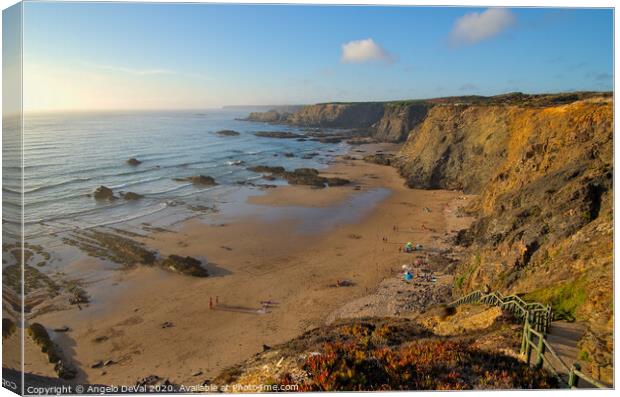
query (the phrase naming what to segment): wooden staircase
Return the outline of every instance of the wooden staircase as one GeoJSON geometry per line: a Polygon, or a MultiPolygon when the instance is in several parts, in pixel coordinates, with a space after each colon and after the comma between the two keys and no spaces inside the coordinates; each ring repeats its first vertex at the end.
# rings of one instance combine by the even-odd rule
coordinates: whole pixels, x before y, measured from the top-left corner
{"type": "Polygon", "coordinates": [[[475,291],[452,302],[448,306],[456,306],[462,304],[484,304],[498,306],[511,313],[517,319],[524,322],[521,349],[521,353],[529,366],[532,360],[532,353],[536,354],[533,365],[538,368],[543,367],[556,376],[560,383],[570,388],[607,388],[611,387],[593,379],[582,372],[578,362],[579,352],[578,343],[585,332],[585,325],[579,322],[553,321],[553,313],[550,306],[535,302],[526,302],[516,295],[505,296],[499,292],[491,292],[475,291]]]}

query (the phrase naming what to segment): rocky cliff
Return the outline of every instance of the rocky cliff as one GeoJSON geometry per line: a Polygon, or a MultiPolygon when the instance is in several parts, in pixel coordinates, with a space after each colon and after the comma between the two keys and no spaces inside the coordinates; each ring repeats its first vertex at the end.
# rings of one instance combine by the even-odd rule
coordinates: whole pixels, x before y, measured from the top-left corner
{"type": "Polygon", "coordinates": [[[371,136],[380,141],[389,142],[402,142],[406,140],[411,130],[422,122],[426,117],[429,110],[433,105],[429,103],[401,103],[395,102],[385,104],[383,114],[381,118],[371,126],[370,131],[371,136]]]}
{"type": "Polygon", "coordinates": [[[380,141],[391,142],[404,142],[415,127],[425,121],[429,111],[436,106],[448,106],[448,108],[463,106],[517,106],[535,108],[550,106],[555,106],[593,97],[600,96],[600,93],[584,92],[576,93],[545,95],[530,95],[519,93],[511,93],[492,97],[474,96],[448,97],[425,100],[414,100],[379,102],[336,103],[326,103],[296,107],[282,107],[263,112],[253,112],[245,120],[254,121],[289,124],[293,126],[339,128],[365,130],[370,136],[380,141]]]}
{"type": "Polygon", "coordinates": [[[423,121],[413,129],[400,153],[397,165],[410,187],[459,189],[480,195],[473,206],[464,210],[478,215],[473,226],[459,234],[458,242],[468,247],[468,253],[459,266],[455,286],[461,293],[486,286],[505,292],[529,294],[529,298],[550,303],[558,317],[585,322],[588,330],[582,341],[582,359],[590,364],[592,372],[607,381],[611,380],[613,313],[613,203],[613,104],[609,95],[589,96],[560,101],[510,103],[454,104],[432,107],[423,121]]]}
{"type": "Polygon", "coordinates": [[[382,116],[384,111],[384,107],[382,103],[372,103],[354,103],[350,104],[332,103],[321,104],[306,106],[288,117],[287,122],[294,125],[312,127],[349,128],[367,128],[378,121],[382,116]]]}

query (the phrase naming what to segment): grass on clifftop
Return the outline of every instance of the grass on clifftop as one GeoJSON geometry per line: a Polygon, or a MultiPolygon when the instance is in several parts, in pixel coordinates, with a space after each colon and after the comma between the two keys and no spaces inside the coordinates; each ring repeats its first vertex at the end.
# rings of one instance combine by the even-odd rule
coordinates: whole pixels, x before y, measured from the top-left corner
{"type": "Polygon", "coordinates": [[[377,104],[381,104],[399,106],[404,106],[418,104],[424,104],[428,105],[439,104],[487,105],[512,105],[528,107],[541,107],[552,106],[571,103],[580,100],[596,97],[612,97],[612,92],[596,92],[584,91],[582,92],[550,93],[551,94],[527,94],[519,92],[514,92],[492,96],[487,96],[475,95],[444,97],[424,99],[419,99],[399,100],[379,102],[335,102],[319,103],[316,105],[323,105],[327,104],[340,105],[377,104]]]}
{"type": "Polygon", "coordinates": [[[585,302],[587,296],[586,287],[586,281],[582,278],[537,290],[524,296],[525,301],[535,301],[551,305],[554,313],[554,317],[560,319],[564,319],[568,321],[575,321],[578,308],[585,302]]]}

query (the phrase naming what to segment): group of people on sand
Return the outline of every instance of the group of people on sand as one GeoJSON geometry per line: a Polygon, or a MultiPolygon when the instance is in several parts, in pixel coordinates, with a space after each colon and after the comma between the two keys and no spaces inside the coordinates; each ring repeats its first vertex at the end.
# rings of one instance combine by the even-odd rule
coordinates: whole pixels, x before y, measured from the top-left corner
{"type": "Polygon", "coordinates": [[[414,280],[422,282],[436,282],[437,278],[433,272],[425,272],[419,271],[417,275],[414,273],[412,265],[406,264],[402,266],[403,274],[403,281],[409,282],[414,280]]]}

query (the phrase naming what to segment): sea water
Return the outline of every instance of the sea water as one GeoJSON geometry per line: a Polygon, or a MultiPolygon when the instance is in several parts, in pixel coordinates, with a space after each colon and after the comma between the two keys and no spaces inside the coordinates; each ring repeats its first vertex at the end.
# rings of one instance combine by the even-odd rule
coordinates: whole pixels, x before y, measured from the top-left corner
{"type": "MultiPolygon", "coordinates": [[[[243,188],[239,182],[274,183],[260,180],[261,175],[246,169],[255,165],[283,166],[288,169],[303,167],[324,168],[332,156],[343,153],[348,149],[346,143],[326,144],[311,140],[264,138],[253,135],[258,131],[286,131],[304,133],[300,128],[238,120],[248,115],[251,109],[218,109],[200,111],[169,111],[64,113],[26,115],[23,122],[23,168],[24,232],[27,238],[36,238],[74,229],[158,219],[178,219],[181,213],[190,214],[192,205],[215,206],[243,188]],[[133,201],[119,200],[98,202],[90,195],[100,185],[112,188],[118,197],[120,191],[129,191],[144,195],[143,199],[133,201]],[[218,186],[205,187],[174,179],[207,174],[217,180],[218,186]],[[238,131],[240,136],[219,136],[215,132],[226,129],[238,131]],[[143,162],[135,167],[125,162],[132,156],[143,162]],[[304,154],[320,153],[311,159],[303,159],[304,154]],[[295,157],[286,157],[283,153],[293,153],[295,157]]],[[[5,134],[3,170],[3,221],[7,233],[19,231],[19,210],[21,182],[20,147],[19,134],[5,134]]]]}

